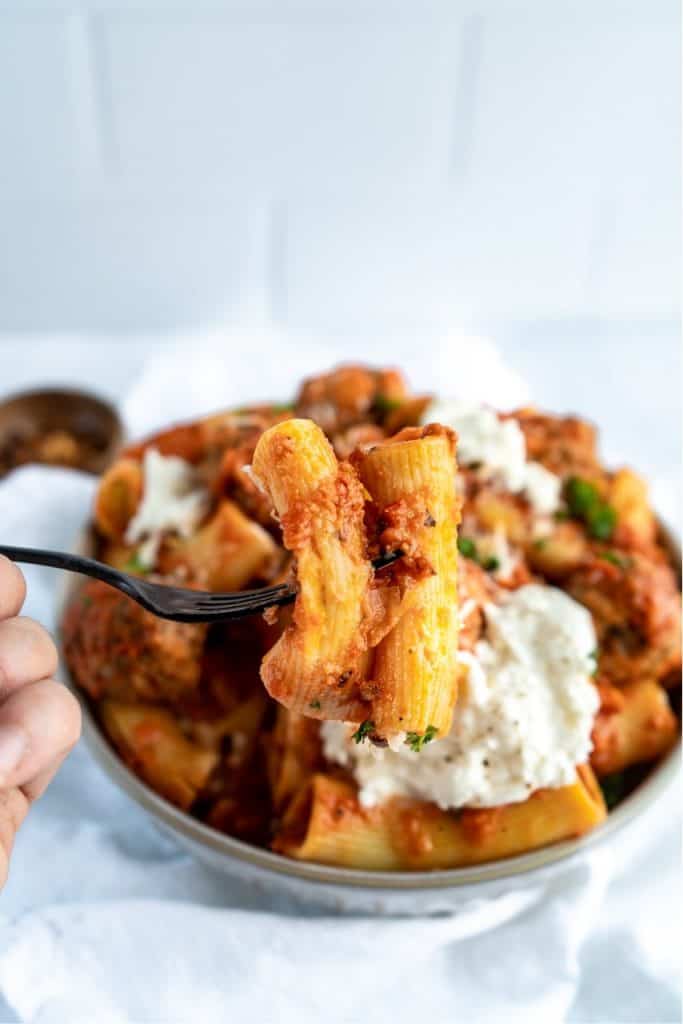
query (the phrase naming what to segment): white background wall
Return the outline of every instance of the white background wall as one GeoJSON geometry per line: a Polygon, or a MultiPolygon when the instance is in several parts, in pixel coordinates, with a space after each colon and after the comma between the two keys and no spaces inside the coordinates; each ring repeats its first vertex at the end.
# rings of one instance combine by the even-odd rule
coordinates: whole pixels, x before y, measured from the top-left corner
{"type": "Polygon", "coordinates": [[[183,0],[168,4],[151,0],[0,0],[0,332],[161,330],[235,317],[248,301],[262,306],[279,323],[298,328],[436,329],[453,321],[504,324],[596,318],[673,324],[678,310],[680,169],[679,10],[675,0],[183,0]]]}
{"type": "MultiPolygon", "coordinates": [[[[671,516],[680,506],[680,486],[670,493],[680,465],[679,243],[680,239],[680,12],[674,0],[135,0],[0,0],[0,392],[44,381],[79,382],[120,398],[167,333],[261,318],[286,333],[273,358],[286,360],[301,334],[335,341],[339,352],[395,363],[418,346],[428,361],[430,340],[458,330],[492,336],[541,404],[584,414],[600,422],[607,458],[634,463],[664,485],[656,492],[661,509],[671,516]]],[[[239,331],[226,342],[226,373],[236,374],[252,353],[239,331]]],[[[444,381],[444,390],[457,394],[458,381],[444,381]]]]}

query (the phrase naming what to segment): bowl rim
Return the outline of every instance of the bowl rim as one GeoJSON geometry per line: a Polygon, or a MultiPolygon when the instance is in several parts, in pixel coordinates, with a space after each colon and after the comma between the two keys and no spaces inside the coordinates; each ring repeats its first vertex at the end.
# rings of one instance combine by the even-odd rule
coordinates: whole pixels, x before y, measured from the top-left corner
{"type": "Polygon", "coordinates": [[[39,398],[56,398],[71,400],[85,400],[95,406],[99,407],[103,413],[110,417],[118,430],[122,432],[124,428],[122,417],[116,403],[103,393],[92,389],[58,384],[47,384],[43,386],[29,387],[7,393],[0,398],[0,408],[11,410],[14,406],[39,398]]]}
{"type": "MultiPolygon", "coordinates": [[[[568,866],[587,851],[595,848],[635,821],[647,808],[654,805],[673,784],[679,773],[680,742],[654,766],[646,778],[593,830],[580,838],[568,840],[512,857],[473,866],[425,871],[379,871],[339,867],[292,859],[245,842],[214,829],[167,801],[132,772],[111,746],[93,712],[89,698],[74,682],[65,662],[61,632],[62,613],[75,585],[74,578],[65,575],[60,582],[56,604],[57,638],[60,651],[60,678],[79,699],[83,717],[83,738],[88,749],[107,776],[143,809],[149,813],[165,831],[179,834],[191,844],[281,877],[357,890],[362,889],[378,892],[392,890],[417,893],[432,890],[452,890],[494,881],[499,882],[524,876],[529,880],[537,878],[542,871],[556,865],[568,866]]],[[[681,553],[678,541],[671,531],[660,521],[660,536],[676,566],[680,566],[681,553]]],[[[84,554],[92,550],[92,530],[87,526],[79,535],[73,549],[84,554]]]]}

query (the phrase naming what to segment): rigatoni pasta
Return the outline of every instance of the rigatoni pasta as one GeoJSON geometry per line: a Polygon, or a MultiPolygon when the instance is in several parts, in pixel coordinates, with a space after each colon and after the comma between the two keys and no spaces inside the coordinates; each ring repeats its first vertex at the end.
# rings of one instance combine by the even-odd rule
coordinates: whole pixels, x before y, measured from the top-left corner
{"type": "Polygon", "coordinates": [[[627,468],[610,471],[598,459],[595,430],[583,420],[524,409],[504,414],[465,400],[438,401],[410,391],[398,371],[349,366],[309,379],[292,400],[230,410],[169,428],[126,448],[100,482],[93,515],[98,558],[118,568],[162,582],[216,591],[295,581],[297,603],[266,616],[207,626],[160,621],[101,582],[88,582],[75,594],[62,623],[67,661],[119,755],[153,790],[211,827],[293,858],[358,869],[422,871],[484,863],[585,834],[611,810],[677,742],[681,659],[680,584],[640,477],[627,468]],[[372,559],[399,549],[399,561],[374,572],[372,559]],[[459,432],[457,463],[449,425],[459,432]]]}
{"type": "Polygon", "coordinates": [[[270,695],[290,709],[322,718],[362,722],[363,734],[383,738],[404,732],[431,739],[449,730],[456,695],[457,617],[457,541],[458,503],[455,491],[455,439],[451,432],[442,427],[408,428],[399,435],[355,452],[350,463],[339,463],[321,430],[311,421],[292,419],[266,430],[254,451],[253,472],[272,498],[283,529],[283,543],[295,555],[298,593],[292,621],[263,662],[262,677],[270,695]],[[367,555],[366,519],[374,523],[378,549],[402,552],[401,564],[385,577],[375,579],[367,555]]]}
{"type": "Polygon", "coordinates": [[[666,691],[653,679],[644,679],[632,682],[619,689],[609,686],[600,688],[603,695],[602,707],[596,719],[593,734],[594,749],[591,755],[591,764],[596,773],[600,776],[622,771],[629,766],[658,758],[676,743],[679,733],[679,723],[668,701],[666,691]]]}
{"type": "Polygon", "coordinates": [[[163,707],[107,700],[102,703],[101,711],[106,728],[125,761],[141,774],[144,779],[173,803],[184,809],[190,807],[207,782],[218,761],[218,751],[204,748],[189,741],[180,728],[175,718],[163,707]]]}
{"type": "Polygon", "coordinates": [[[457,531],[459,509],[455,488],[455,440],[451,432],[439,427],[428,427],[421,430],[410,429],[358,455],[356,462],[359,474],[372,499],[383,530],[381,536],[386,547],[404,550],[406,557],[421,564],[423,570],[414,585],[400,618],[374,650],[372,674],[376,689],[372,705],[372,720],[380,737],[399,731],[435,738],[449,730],[457,694],[458,599],[457,592],[457,531]]]}
{"type": "Polygon", "coordinates": [[[268,745],[268,767],[274,810],[278,814],[284,811],[296,793],[306,784],[314,770],[321,766],[322,760],[318,722],[279,705],[275,724],[268,745]]]}
{"type": "Polygon", "coordinates": [[[210,590],[227,592],[243,588],[250,580],[270,578],[274,569],[282,563],[281,552],[270,534],[246,515],[235,502],[225,499],[219,502],[215,512],[190,538],[170,537],[162,547],[157,561],[161,572],[169,575],[181,569],[193,580],[210,590]]]}
{"type": "Polygon", "coordinates": [[[358,686],[365,676],[367,649],[364,633],[366,616],[365,601],[373,571],[367,556],[364,523],[364,497],[360,483],[349,464],[340,464],[322,431],[310,420],[292,419],[268,429],[258,441],[252,464],[254,473],[271,497],[283,530],[283,544],[296,557],[298,589],[292,620],[263,661],[261,676],[270,695],[291,710],[315,716],[360,721],[365,716],[358,686]]]}
{"type": "Polygon", "coordinates": [[[583,765],[574,784],[555,789],[539,790],[526,801],[491,809],[455,812],[448,812],[421,801],[393,798],[378,806],[365,808],[359,802],[353,787],[346,782],[317,772],[294,799],[286,815],[275,848],[293,858],[368,870],[428,870],[461,867],[509,857],[570,838],[581,836],[606,818],[606,807],[599,787],[589,767],[583,765]]]}

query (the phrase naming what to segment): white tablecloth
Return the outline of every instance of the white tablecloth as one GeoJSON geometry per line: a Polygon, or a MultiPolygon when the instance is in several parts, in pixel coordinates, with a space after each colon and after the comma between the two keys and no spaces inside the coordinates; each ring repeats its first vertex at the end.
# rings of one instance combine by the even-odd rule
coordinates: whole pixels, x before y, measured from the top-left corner
{"type": "MultiPolygon", "coordinates": [[[[0,1019],[38,1022],[223,1021],[240,1012],[256,1020],[355,1021],[364,1015],[381,1024],[426,1019],[486,1022],[622,1021],[667,1022],[679,1019],[678,951],[680,947],[678,879],[680,816],[672,800],[655,808],[635,832],[581,862],[544,901],[524,899],[522,912],[510,920],[495,906],[486,915],[388,920],[331,918],[209,874],[165,838],[103,775],[82,746],[74,752],[46,796],[33,809],[17,840],[10,879],[0,899],[0,1019]]],[[[274,394],[288,395],[301,375],[350,354],[301,340],[294,347],[268,332],[251,330],[239,340],[240,359],[226,358],[222,339],[195,340],[178,356],[156,345],[143,372],[143,354],[128,352],[126,417],[134,433],[179,416],[274,394]]],[[[55,469],[26,468],[0,483],[1,535],[14,543],[67,546],[86,514],[94,486],[88,478],[55,469]]],[[[415,385],[514,403],[527,397],[524,381],[500,363],[493,348],[453,339],[429,362],[421,351],[391,352],[390,361],[409,363],[415,385]]],[[[52,626],[54,574],[35,568],[26,571],[30,584],[29,612],[52,626]]],[[[112,346],[92,378],[107,380],[106,361],[117,357],[112,346]]],[[[376,362],[387,354],[373,351],[376,362]]]]}

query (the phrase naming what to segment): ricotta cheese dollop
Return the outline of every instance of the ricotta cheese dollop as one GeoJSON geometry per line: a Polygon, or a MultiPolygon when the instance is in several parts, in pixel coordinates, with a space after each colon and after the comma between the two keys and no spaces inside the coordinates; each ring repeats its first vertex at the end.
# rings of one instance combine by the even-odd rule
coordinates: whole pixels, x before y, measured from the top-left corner
{"type": "Polygon", "coordinates": [[[131,545],[142,541],[137,553],[140,561],[146,568],[153,568],[163,533],[174,532],[183,537],[189,537],[203,517],[208,506],[208,495],[204,488],[198,486],[193,466],[177,456],[164,456],[155,449],[148,449],[145,453],[143,463],[144,485],[142,501],[126,530],[125,541],[131,545]]]}
{"type": "Polygon", "coordinates": [[[600,699],[591,678],[594,667],[595,633],[589,612],[559,589],[530,583],[505,596],[501,604],[485,606],[486,629],[473,654],[461,652],[460,659],[467,669],[467,682],[461,689],[449,735],[426,745],[416,754],[404,743],[393,742],[390,748],[375,747],[367,741],[357,745],[349,738],[355,727],[333,721],[322,724],[323,751],[328,760],[348,767],[358,783],[360,802],[369,807],[395,794],[437,803],[441,808],[484,807],[521,801],[537,788],[556,788],[575,781],[577,765],[585,762],[591,749],[591,730],[600,699]]]}
{"type": "Polygon", "coordinates": [[[499,479],[506,488],[515,493],[523,493],[539,514],[551,514],[559,508],[561,480],[540,464],[527,460],[524,434],[515,419],[501,420],[493,409],[476,403],[454,400],[435,400],[428,405],[421,418],[421,423],[437,422],[453,428],[458,434],[458,461],[463,465],[480,464],[482,474],[499,479]]]}

